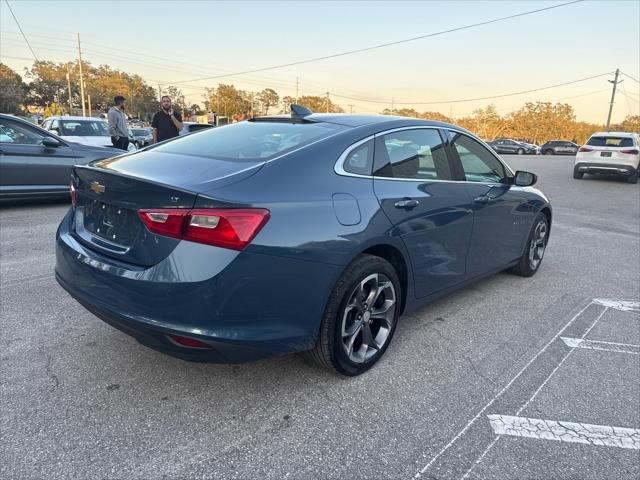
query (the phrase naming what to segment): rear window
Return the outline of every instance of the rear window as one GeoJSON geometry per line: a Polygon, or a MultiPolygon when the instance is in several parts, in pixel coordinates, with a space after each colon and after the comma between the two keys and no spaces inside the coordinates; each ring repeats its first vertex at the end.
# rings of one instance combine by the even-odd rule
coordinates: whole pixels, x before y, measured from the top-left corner
{"type": "Polygon", "coordinates": [[[633,139],[628,137],[599,136],[597,137],[592,137],[588,140],[587,145],[591,146],[604,147],[633,147],[633,139]]]}
{"type": "Polygon", "coordinates": [[[244,121],[238,123],[216,128],[210,128],[196,135],[181,137],[156,147],[157,151],[176,154],[200,156],[229,160],[267,160],[276,156],[282,155],[315,141],[325,138],[346,128],[340,125],[324,123],[294,123],[272,122],[254,122],[244,121]]]}

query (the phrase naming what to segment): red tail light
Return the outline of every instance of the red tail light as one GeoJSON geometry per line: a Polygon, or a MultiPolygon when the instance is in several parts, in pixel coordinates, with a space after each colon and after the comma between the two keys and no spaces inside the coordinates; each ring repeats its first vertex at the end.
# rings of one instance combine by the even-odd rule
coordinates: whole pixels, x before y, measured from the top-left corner
{"type": "Polygon", "coordinates": [[[253,239],[269,219],[269,211],[265,209],[145,209],[138,212],[142,221],[151,232],[165,236],[237,250],[243,250],[253,239]]]}
{"type": "Polygon", "coordinates": [[[580,147],[579,152],[592,152],[593,150],[593,148],[584,147],[580,147]]]}
{"type": "Polygon", "coordinates": [[[70,190],[71,202],[73,206],[76,206],[77,202],[77,192],[73,184],[73,180],[71,180],[70,186],[70,190]]]}
{"type": "Polygon", "coordinates": [[[630,149],[628,150],[621,150],[621,153],[628,154],[632,154],[634,155],[639,153],[639,150],[637,149],[630,149]]]}

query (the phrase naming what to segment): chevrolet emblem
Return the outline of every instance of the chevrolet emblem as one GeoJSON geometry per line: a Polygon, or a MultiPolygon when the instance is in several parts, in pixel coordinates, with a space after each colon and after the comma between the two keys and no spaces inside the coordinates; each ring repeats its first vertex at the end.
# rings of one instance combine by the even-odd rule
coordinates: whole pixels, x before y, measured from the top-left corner
{"type": "Polygon", "coordinates": [[[90,185],[91,190],[92,190],[96,193],[104,193],[105,191],[105,186],[96,181],[92,181],[90,185]]]}

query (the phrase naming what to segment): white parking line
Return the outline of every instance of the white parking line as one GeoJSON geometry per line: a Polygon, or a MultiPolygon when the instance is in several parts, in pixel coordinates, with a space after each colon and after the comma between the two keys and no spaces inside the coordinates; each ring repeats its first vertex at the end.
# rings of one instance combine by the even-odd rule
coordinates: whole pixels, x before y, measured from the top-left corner
{"type": "Polygon", "coordinates": [[[488,415],[490,423],[496,435],[506,435],[574,443],[580,443],[599,446],[606,446],[640,450],[640,430],[631,428],[606,426],[549,420],[503,415],[488,415]]]}
{"type": "MultiPolygon", "coordinates": [[[[562,334],[575,320],[593,304],[592,300],[579,311],[526,363],[521,369],[493,398],[487,402],[467,424],[435,455],[430,460],[426,465],[416,472],[414,479],[418,479],[424,475],[439,458],[461,438],[484,413],[487,409],[491,407],[522,375],[562,334]]],[[[478,463],[487,452],[488,448],[483,455],[477,461],[478,463]]],[[[606,307],[598,319],[607,311],[606,307]]],[[[465,476],[466,477],[471,471],[470,469],[465,476]]]]}
{"type": "Polygon", "coordinates": [[[597,298],[593,300],[593,302],[600,305],[611,308],[623,311],[637,312],[640,313],[640,301],[632,300],[622,300],[601,298],[597,298]]]}
{"type": "Polygon", "coordinates": [[[640,355],[640,345],[627,344],[621,343],[609,342],[566,337],[560,337],[563,342],[570,348],[579,348],[605,351],[640,355]]]}

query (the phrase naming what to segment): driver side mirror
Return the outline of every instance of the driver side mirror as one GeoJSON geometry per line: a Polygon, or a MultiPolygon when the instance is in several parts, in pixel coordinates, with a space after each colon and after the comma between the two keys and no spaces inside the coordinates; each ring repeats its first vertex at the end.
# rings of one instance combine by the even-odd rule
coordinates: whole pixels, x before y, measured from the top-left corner
{"type": "Polygon", "coordinates": [[[514,178],[514,185],[519,186],[530,186],[534,185],[537,181],[537,175],[529,172],[523,171],[517,171],[514,178]]]}
{"type": "Polygon", "coordinates": [[[51,137],[44,137],[42,141],[42,146],[49,148],[53,148],[58,147],[62,144],[56,139],[51,137]]]}

